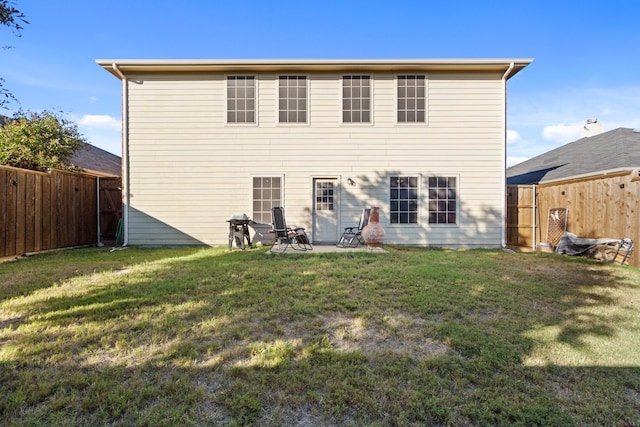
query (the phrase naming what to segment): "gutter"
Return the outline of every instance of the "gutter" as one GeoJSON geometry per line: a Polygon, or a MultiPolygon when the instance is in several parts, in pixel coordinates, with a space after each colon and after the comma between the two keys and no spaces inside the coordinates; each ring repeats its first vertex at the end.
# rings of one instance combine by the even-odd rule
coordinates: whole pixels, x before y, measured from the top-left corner
{"type": "Polygon", "coordinates": [[[128,81],[126,77],[118,67],[114,61],[112,67],[113,71],[122,81],[122,187],[123,191],[122,195],[123,213],[123,247],[128,246],[129,234],[129,204],[130,200],[129,187],[129,167],[128,144],[128,81]]]}
{"type": "Polygon", "coordinates": [[[320,59],[231,59],[223,60],[201,59],[151,59],[143,60],[115,59],[96,59],[98,64],[114,75],[119,76],[111,64],[117,63],[121,71],[126,73],[175,72],[209,72],[224,73],[244,71],[259,72],[312,72],[321,71],[340,72],[358,70],[374,72],[397,72],[414,70],[419,71],[445,71],[443,70],[502,72],[510,63],[514,63],[514,68],[510,74],[514,75],[531,63],[534,59],[526,58],[468,59],[320,59]]]}
{"type": "Polygon", "coordinates": [[[503,104],[502,127],[503,141],[502,148],[503,152],[502,159],[502,201],[503,205],[502,212],[501,243],[501,248],[506,248],[507,207],[506,192],[506,156],[507,134],[506,124],[507,116],[507,99],[506,82],[515,66],[515,62],[511,62],[502,77],[502,94],[503,104]]]}

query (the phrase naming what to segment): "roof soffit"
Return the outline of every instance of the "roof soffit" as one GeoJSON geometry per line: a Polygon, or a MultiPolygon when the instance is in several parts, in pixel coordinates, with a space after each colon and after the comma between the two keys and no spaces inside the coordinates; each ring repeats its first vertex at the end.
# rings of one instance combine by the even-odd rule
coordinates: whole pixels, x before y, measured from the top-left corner
{"type": "Polygon", "coordinates": [[[496,72],[505,73],[513,62],[514,66],[508,79],[531,63],[533,59],[417,59],[409,60],[405,59],[393,60],[134,60],[112,59],[99,59],[95,61],[102,67],[120,79],[121,77],[113,66],[125,75],[138,74],[212,72],[226,73],[233,72],[355,72],[408,72],[449,71],[472,72],[496,72]]]}

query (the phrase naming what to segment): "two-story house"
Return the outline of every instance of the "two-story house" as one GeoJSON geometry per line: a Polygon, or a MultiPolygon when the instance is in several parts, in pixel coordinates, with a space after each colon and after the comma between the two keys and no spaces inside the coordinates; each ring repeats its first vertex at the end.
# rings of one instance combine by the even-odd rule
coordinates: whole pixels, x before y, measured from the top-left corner
{"type": "Polygon", "coordinates": [[[227,243],[227,219],[234,213],[244,212],[256,222],[270,224],[270,207],[284,205],[288,224],[304,227],[314,243],[335,243],[343,228],[357,224],[362,207],[379,206],[387,243],[455,247],[504,247],[505,213],[506,87],[508,79],[528,65],[532,59],[426,59],[422,60],[97,60],[98,64],[122,81],[123,115],[124,243],[140,245],[218,245],[227,243]]]}

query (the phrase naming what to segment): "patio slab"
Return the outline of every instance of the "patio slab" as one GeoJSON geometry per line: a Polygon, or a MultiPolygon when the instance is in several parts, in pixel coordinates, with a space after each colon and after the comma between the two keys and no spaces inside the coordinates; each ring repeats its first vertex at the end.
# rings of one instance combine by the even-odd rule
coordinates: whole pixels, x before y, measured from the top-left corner
{"type": "MultiPolygon", "coordinates": [[[[304,251],[298,250],[287,249],[283,254],[300,253],[306,254],[321,253],[329,253],[340,252],[344,253],[353,252],[387,252],[382,248],[369,249],[364,244],[354,248],[344,248],[338,247],[334,245],[319,245],[313,245],[313,250],[304,251]]],[[[270,253],[278,254],[283,253],[275,249],[270,253]]]]}

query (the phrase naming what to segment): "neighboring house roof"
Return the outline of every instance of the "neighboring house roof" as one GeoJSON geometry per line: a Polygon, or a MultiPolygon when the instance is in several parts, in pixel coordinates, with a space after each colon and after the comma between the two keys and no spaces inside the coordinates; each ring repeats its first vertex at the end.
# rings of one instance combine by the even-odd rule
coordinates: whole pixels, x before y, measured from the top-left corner
{"type": "Polygon", "coordinates": [[[619,170],[640,168],[640,130],[625,128],[619,128],[590,137],[585,137],[506,169],[507,184],[534,184],[592,175],[619,170]]]}
{"type": "Polygon", "coordinates": [[[121,176],[122,167],[121,164],[121,157],[108,152],[90,144],[85,144],[83,148],[79,149],[72,157],[69,161],[72,165],[83,169],[90,173],[101,176],[121,176]]]}
{"type": "Polygon", "coordinates": [[[444,70],[453,71],[472,71],[509,72],[508,79],[526,67],[534,59],[522,58],[506,59],[302,59],[298,60],[276,59],[250,60],[210,60],[206,59],[184,60],[140,60],[118,59],[99,59],[95,61],[106,70],[121,79],[127,74],[145,72],[225,72],[243,70],[271,72],[276,71],[328,71],[351,72],[356,70],[367,71],[391,71],[425,70],[440,71],[444,70]]]}

